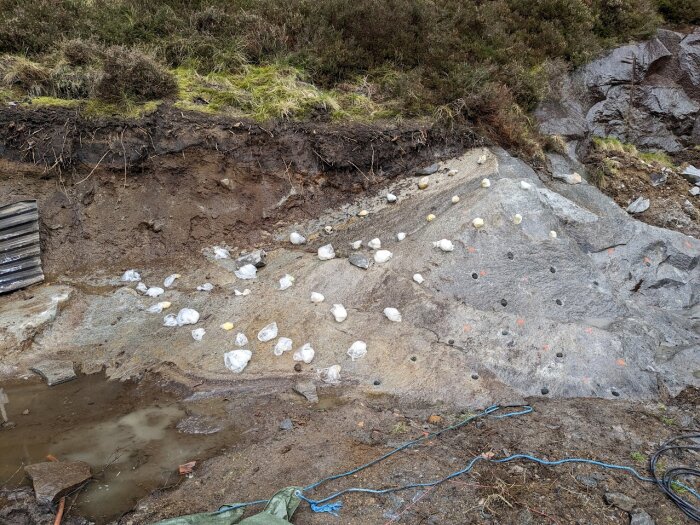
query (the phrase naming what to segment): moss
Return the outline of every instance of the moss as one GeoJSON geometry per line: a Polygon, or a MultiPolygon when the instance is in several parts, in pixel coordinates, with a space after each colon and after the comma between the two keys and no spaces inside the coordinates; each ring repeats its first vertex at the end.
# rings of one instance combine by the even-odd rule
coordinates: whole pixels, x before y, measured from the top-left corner
{"type": "Polygon", "coordinates": [[[111,116],[129,118],[140,118],[156,111],[162,101],[151,101],[143,103],[137,103],[130,101],[126,101],[122,103],[109,103],[95,99],[91,99],[86,101],[82,109],[82,114],[88,118],[97,118],[107,116],[111,116]]]}
{"type": "Polygon", "coordinates": [[[30,106],[36,106],[40,107],[47,106],[71,108],[79,107],[83,101],[72,99],[65,99],[47,96],[40,96],[38,97],[34,97],[30,99],[30,103],[26,103],[23,105],[30,106]]]}
{"type": "Polygon", "coordinates": [[[646,463],[648,457],[640,452],[636,451],[630,454],[631,459],[638,463],[646,463]]]}
{"type": "Polygon", "coordinates": [[[666,153],[662,152],[639,152],[639,158],[649,163],[657,163],[669,168],[673,168],[674,164],[670,157],[666,153]]]}

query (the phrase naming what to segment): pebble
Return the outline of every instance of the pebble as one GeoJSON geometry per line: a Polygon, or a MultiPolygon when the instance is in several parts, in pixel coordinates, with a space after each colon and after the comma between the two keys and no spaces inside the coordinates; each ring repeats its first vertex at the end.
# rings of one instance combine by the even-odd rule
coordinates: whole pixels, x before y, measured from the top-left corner
{"type": "Polygon", "coordinates": [[[331,234],[333,231],[333,227],[331,225],[328,225],[324,226],[324,231],[329,234],[331,234]]]}
{"type": "Polygon", "coordinates": [[[458,171],[459,170],[454,169],[450,169],[447,173],[447,175],[451,177],[457,175],[458,171]]]}
{"type": "Polygon", "coordinates": [[[320,303],[324,301],[325,297],[321,294],[316,292],[312,292],[310,298],[311,302],[316,303],[320,303]]]}
{"type": "Polygon", "coordinates": [[[391,193],[387,193],[386,198],[388,203],[393,203],[397,201],[397,196],[391,193]]]}
{"type": "Polygon", "coordinates": [[[294,281],[295,281],[294,277],[288,274],[287,274],[279,280],[280,288],[278,289],[283,290],[285,290],[293,286],[294,281]]]}
{"type": "Polygon", "coordinates": [[[425,189],[427,188],[429,184],[429,180],[428,177],[424,177],[420,179],[418,183],[418,188],[421,189],[425,189]]]}
{"type": "Polygon", "coordinates": [[[239,268],[243,266],[251,264],[252,265],[259,269],[266,265],[266,252],[263,250],[255,250],[236,259],[236,263],[239,268]]]}
{"type": "Polygon", "coordinates": [[[393,256],[393,253],[387,250],[379,250],[375,253],[374,258],[375,262],[379,263],[380,264],[388,262],[393,256]]]}
{"type": "Polygon", "coordinates": [[[428,417],[427,422],[432,425],[439,425],[443,422],[443,418],[441,416],[434,414],[433,414],[428,417]]]}
{"type": "Polygon", "coordinates": [[[363,357],[367,354],[367,344],[363,341],[355,341],[350,347],[347,352],[347,355],[354,361],[363,357]]]}
{"type": "Polygon", "coordinates": [[[239,347],[243,347],[247,345],[248,343],[248,338],[243,333],[239,332],[236,336],[235,341],[235,345],[239,347]]]}
{"type": "Polygon", "coordinates": [[[552,239],[556,239],[557,237],[557,232],[553,230],[549,232],[549,237],[552,239]]]}
{"type": "Polygon", "coordinates": [[[517,225],[521,223],[523,218],[522,217],[520,214],[515,214],[513,217],[513,222],[516,226],[517,225]]]}
{"type": "Polygon", "coordinates": [[[30,410],[28,409],[26,409],[22,411],[22,415],[28,415],[30,414],[30,410]]]}
{"type": "Polygon", "coordinates": [[[487,157],[484,153],[484,155],[481,155],[477,161],[478,164],[480,165],[485,163],[487,159],[487,157]]]}
{"type": "Polygon", "coordinates": [[[491,185],[491,183],[489,179],[487,178],[483,178],[480,184],[482,188],[489,188],[491,185]]]}
{"type": "Polygon", "coordinates": [[[451,202],[454,204],[458,203],[460,200],[459,196],[456,195],[451,198],[451,202]]]}
{"type": "Polygon", "coordinates": [[[334,304],[331,310],[331,314],[335,317],[336,322],[342,322],[346,319],[348,315],[346,310],[342,304],[334,304]]]}
{"type": "Polygon", "coordinates": [[[199,291],[203,291],[207,292],[211,291],[214,287],[213,284],[207,282],[201,285],[197,286],[196,290],[199,291]]]}
{"type": "Polygon", "coordinates": [[[271,340],[276,338],[278,334],[278,328],[276,322],[273,322],[264,327],[257,335],[258,340],[262,342],[267,342],[271,340]]]}
{"type": "Polygon", "coordinates": [[[368,269],[370,264],[369,260],[364,254],[360,253],[352,253],[348,258],[348,262],[354,266],[363,269],[368,269]]]}
{"type": "Polygon", "coordinates": [[[290,242],[294,245],[300,245],[306,243],[306,238],[302,235],[295,231],[290,234],[289,238],[290,242]]]}
{"type": "Polygon", "coordinates": [[[421,284],[424,282],[424,279],[421,274],[417,273],[413,275],[413,279],[416,283],[421,284]]]}
{"type": "Polygon", "coordinates": [[[590,476],[582,475],[577,475],[575,478],[576,480],[585,486],[589,488],[594,488],[598,485],[598,481],[594,478],[590,476]]]}
{"type": "Polygon", "coordinates": [[[381,248],[381,242],[379,238],[374,238],[368,242],[368,246],[370,249],[377,250],[381,248]]]}
{"type": "Polygon", "coordinates": [[[383,312],[384,314],[387,318],[388,319],[393,322],[401,322],[402,318],[401,314],[398,309],[390,307],[386,307],[383,312]]]}
{"type": "Polygon", "coordinates": [[[401,232],[397,233],[396,237],[398,241],[403,241],[406,237],[406,233],[404,232],[401,232]]]}
{"type": "Polygon", "coordinates": [[[334,259],[336,255],[333,248],[332,244],[328,244],[318,248],[318,258],[323,261],[334,259]]]}
{"type": "Polygon", "coordinates": [[[357,250],[361,248],[363,240],[358,240],[351,243],[350,244],[352,249],[357,250]]]}
{"type": "Polygon", "coordinates": [[[358,213],[359,218],[360,217],[366,217],[369,213],[365,208],[358,213]]]}
{"type": "Polygon", "coordinates": [[[293,429],[293,423],[291,419],[287,418],[283,420],[282,420],[279,425],[279,429],[283,431],[289,431],[293,429]]]}
{"type": "Polygon", "coordinates": [[[655,522],[650,515],[643,510],[637,508],[631,515],[630,525],[655,525],[655,522]]]}
{"type": "Polygon", "coordinates": [[[192,338],[196,341],[201,341],[203,338],[206,332],[204,328],[198,328],[191,331],[192,338]]]}
{"type": "Polygon", "coordinates": [[[485,223],[483,219],[478,217],[472,221],[473,227],[479,229],[483,227],[485,223]]]}
{"type": "Polygon", "coordinates": [[[430,175],[438,171],[439,169],[439,165],[440,164],[436,163],[429,166],[422,168],[416,170],[416,175],[421,176],[426,175],[430,175]]]}
{"type": "Polygon", "coordinates": [[[234,326],[232,322],[226,322],[219,326],[224,330],[229,331],[233,329],[234,326]]]}
{"type": "Polygon", "coordinates": [[[442,239],[439,241],[433,242],[433,246],[441,249],[442,251],[447,252],[452,252],[454,249],[454,245],[451,240],[446,239],[442,239]]]}
{"type": "Polygon", "coordinates": [[[629,512],[636,506],[636,501],[632,498],[622,493],[614,492],[607,492],[604,496],[606,503],[621,509],[622,510],[629,512]]]}
{"type": "Polygon", "coordinates": [[[318,403],[319,399],[318,398],[316,385],[312,381],[308,380],[306,381],[299,381],[293,386],[293,390],[306,398],[308,402],[314,403],[318,403]]]}
{"type": "Polygon", "coordinates": [[[426,218],[426,219],[428,222],[432,222],[437,217],[433,214],[429,214],[426,218]]]}
{"type": "Polygon", "coordinates": [[[650,206],[650,200],[641,196],[628,205],[626,211],[630,213],[641,213],[647,210],[650,206]]]}
{"type": "Polygon", "coordinates": [[[693,186],[689,191],[690,194],[694,196],[700,195],[700,187],[696,186],[693,186]]]}
{"type": "Polygon", "coordinates": [[[529,183],[525,181],[521,181],[520,184],[521,189],[526,190],[527,190],[531,189],[532,185],[529,183]]]}

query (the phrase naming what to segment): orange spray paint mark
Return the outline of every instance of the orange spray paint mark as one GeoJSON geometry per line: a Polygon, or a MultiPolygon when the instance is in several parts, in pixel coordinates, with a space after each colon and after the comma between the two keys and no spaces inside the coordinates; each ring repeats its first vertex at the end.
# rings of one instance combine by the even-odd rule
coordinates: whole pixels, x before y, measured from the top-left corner
{"type": "Polygon", "coordinates": [[[521,327],[525,325],[525,320],[521,318],[520,318],[516,320],[516,324],[521,327]]]}
{"type": "Polygon", "coordinates": [[[470,253],[471,254],[476,252],[477,251],[475,247],[471,246],[468,246],[467,249],[468,253],[470,253]]]}
{"type": "Polygon", "coordinates": [[[619,357],[616,361],[616,364],[621,367],[622,367],[626,366],[626,362],[624,359],[620,358],[619,357]]]}
{"type": "Polygon", "coordinates": [[[479,274],[481,277],[485,277],[487,274],[488,273],[484,270],[481,270],[479,273],[479,274]]]}
{"type": "Polygon", "coordinates": [[[615,248],[608,248],[607,251],[608,255],[613,255],[615,252],[615,248]]]}
{"type": "Polygon", "coordinates": [[[593,329],[590,327],[586,327],[584,330],[585,333],[587,334],[591,334],[593,333],[593,329]]]}
{"type": "Polygon", "coordinates": [[[465,324],[463,327],[463,331],[466,333],[471,331],[472,330],[472,326],[469,324],[465,324]]]}
{"type": "Polygon", "coordinates": [[[544,344],[542,348],[545,352],[550,350],[550,345],[548,344],[544,344]]]}
{"type": "Polygon", "coordinates": [[[650,265],[651,264],[651,260],[650,258],[645,256],[643,259],[643,261],[646,265],[650,265]]]}

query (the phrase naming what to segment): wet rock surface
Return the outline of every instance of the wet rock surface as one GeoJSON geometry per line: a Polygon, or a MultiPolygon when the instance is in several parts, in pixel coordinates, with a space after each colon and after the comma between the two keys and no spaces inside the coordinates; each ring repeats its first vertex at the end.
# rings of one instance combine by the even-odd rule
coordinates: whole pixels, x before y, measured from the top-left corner
{"type": "Polygon", "coordinates": [[[50,505],[88,480],[92,477],[90,467],[87,463],[80,461],[58,461],[39,463],[25,466],[24,469],[27,475],[31,478],[37,501],[41,504],[50,505]]]}

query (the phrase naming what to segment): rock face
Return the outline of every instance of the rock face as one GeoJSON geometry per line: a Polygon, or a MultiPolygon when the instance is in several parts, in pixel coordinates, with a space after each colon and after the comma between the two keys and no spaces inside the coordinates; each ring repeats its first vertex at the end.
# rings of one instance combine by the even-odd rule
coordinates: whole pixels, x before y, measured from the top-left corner
{"type": "Polygon", "coordinates": [[[70,381],[76,378],[73,362],[64,360],[45,360],[31,367],[31,370],[42,376],[46,381],[49,387],[62,383],[70,381]]]}
{"type": "Polygon", "coordinates": [[[41,504],[50,505],[92,477],[90,467],[87,463],[80,461],[72,462],[44,462],[26,466],[25,471],[32,481],[37,501],[41,504]]]}
{"type": "Polygon", "coordinates": [[[573,139],[592,134],[596,136],[610,136],[645,147],[675,152],[700,141],[700,32],[687,35],[667,30],[659,30],[656,37],[646,42],[620,47],[584,67],[562,82],[554,91],[554,95],[535,111],[544,133],[560,135],[573,139]]]}

